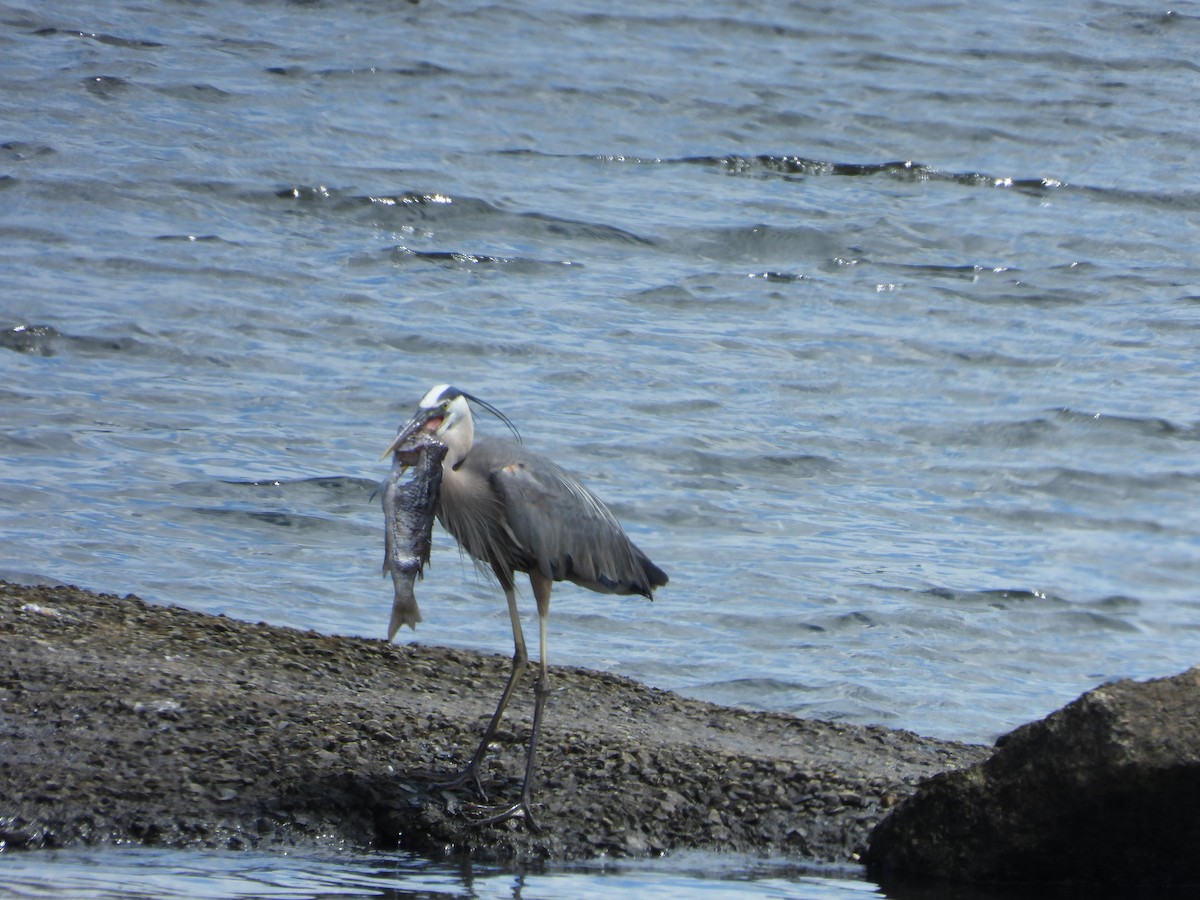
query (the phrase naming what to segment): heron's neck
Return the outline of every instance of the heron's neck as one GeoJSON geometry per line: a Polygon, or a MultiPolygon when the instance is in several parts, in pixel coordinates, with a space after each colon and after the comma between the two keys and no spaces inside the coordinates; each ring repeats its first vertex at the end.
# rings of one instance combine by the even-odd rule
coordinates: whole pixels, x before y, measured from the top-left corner
{"type": "Polygon", "coordinates": [[[464,418],[441,437],[447,448],[447,452],[443,465],[448,469],[456,467],[468,454],[473,444],[473,421],[469,418],[464,418]]]}

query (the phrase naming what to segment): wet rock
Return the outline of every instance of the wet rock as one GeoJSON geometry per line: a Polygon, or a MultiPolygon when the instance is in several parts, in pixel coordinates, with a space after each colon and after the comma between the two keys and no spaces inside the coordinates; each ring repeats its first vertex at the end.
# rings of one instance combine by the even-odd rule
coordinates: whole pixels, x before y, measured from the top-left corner
{"type": "MultiPolygon", "coordinates": [[[[240,848],[322,844],[407,848],[433,855],[468,853],[479,859],[528,860],[659,854],[686,848],[792,854],[830,861],[852,860],[864,849],[867,831],[924,776],[981,760],[987,749],[922,738],[906,733],[737,710],[691,701],[609,674],[554,666],[554,688],[543,726],[535,811],[544,830],[536,835],[515,822],[480,826],[479,799],[471,790],[444,788],[472,753],[510,668],[508,658],[415,644],[402,646],[248,623],[71,588],[22,587],[0,584],[0,849],[114,842],[240,848]]],[[[519,790],[532,703],[532,671],[516,695],[482,776],[491,802],[512,802],[519,790]]]]}
{"type": "Polygon", "coordinates": [[[1120,681],[1093,690],[1044,719],[1021,727],[998,740],[994,755],[973,767],[932,777],[890,814],[872,833],[867,860],[872,873],[903,872],[979,882],[1060,882],[1114,884],[1200,884],[1196,853],[1200,838],[1200,668],[1173,677],[1146,682],[1120,681]]]}

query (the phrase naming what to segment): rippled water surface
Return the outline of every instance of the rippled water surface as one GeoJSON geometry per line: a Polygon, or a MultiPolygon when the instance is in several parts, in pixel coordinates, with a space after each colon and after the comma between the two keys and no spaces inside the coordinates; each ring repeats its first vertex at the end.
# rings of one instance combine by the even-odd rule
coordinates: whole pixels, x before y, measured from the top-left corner
{"type": "MultiPolygon", "coordinates": [[[[383,636],[391,590],[380,578],[381,513],[368,498],[387,467],[377,457],[427,387],[448,380],[504,409],[534,446],[583,475],[672,580],[653,603],[562,588],[553,602],[551,656],[718,701],[982,741],[1048,712],[1105,678],[1172,675],[1200,656],[1200,415],[1200,191],[1197,181],[1200,10],[1088,1],[1047,17],[1041,3],[986,4],[602,3],[0,2],[0,578],[67,582],[244,618],[347,634],[383,636]]],[[[438,534],[419,639],[508,653],[512,644],[500,595],[438,534]]],[[[627,888],[595,879],[605,897],[627,888]]]]}
{"type": "Polygon", "coordinates": [[[516,874],[489,867],[456,868],[409,857],[324,855],[298,859],[280,855],[202,852],[188,854],[151,850],[110,850],[18,854],[0,859],[0,897],[135,900],[166,900],[208,898],[215,900],[334,900],[338,898],[386,898],[390,900],[438,900],[460,896],[488,900],[568,897],[583,900],[627,895],[631,889],[649,895],[716,900],[809,897],[844,900],[878,894],[872,884],[856,877],[853,871],[831,867],[809,869],[780,862],[687,855],[678,859],[619,863],[611,862],[578,865],[547,872],[516,874]],[[57,874],[53,885],[45,879],[46,864],[57,874]],[[113,885],[118,872],[123,881],[120,887],[113,885]]]}

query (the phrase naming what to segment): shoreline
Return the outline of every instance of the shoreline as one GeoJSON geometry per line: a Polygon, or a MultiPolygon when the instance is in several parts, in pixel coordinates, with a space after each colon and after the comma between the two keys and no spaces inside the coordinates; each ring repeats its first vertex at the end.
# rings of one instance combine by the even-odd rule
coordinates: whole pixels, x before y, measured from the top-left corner
{"type": "MultiPolygon", "coordinates": [[[[481,860],[515,862],[657,855],[690,849],[778,855],[819,862],[859,862],[872,827],[927,776],[979,763],[993,748],[934,739],[878,726],[856,726],[725,707],[688,699],[616,675],[552,665],[553,689],[542,732],[533,805],[544,831],[532,834],[518,821],[483,827],[471,819],[472,792],[438,786],[459,771],[478,741],[509,668],[510,658],[416,643],[401,645],[258,624],[72,588],[0,584],[0,848],[9,849],[128,843],[174,847],[279,848],[333,844],[355,849],[406,849],[437,858],[464,853],[481,860]]],[[[524,678],[484,768],[484,786],[494,803],[516,799],[528,736],[533,672],[524,678]]]]}

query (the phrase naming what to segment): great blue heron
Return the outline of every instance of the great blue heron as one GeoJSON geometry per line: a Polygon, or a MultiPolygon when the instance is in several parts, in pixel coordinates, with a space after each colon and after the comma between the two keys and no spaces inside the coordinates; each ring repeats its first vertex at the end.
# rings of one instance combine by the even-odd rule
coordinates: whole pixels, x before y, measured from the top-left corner
{"type": "Polygon", "coordinates": [[[385,457],[423,429],[433,432],[447,448],[436,517],[468,554],[497,577],[507,601],[515,647],[510,676],[476,752],[453,786],[472,781],[483,797],[480,768],[505,709],[528,662],[515,593],[515,572],[527,572],[538,611],[540,658],[532,726],[520,799],[510,807],[496,809],[485,823],[521,817],[533,831],[538,828],[531,810],[531,790],[540,724],[549,689],[547,661],[547,622],[552,584],[566,579],[596,592],[652,597],[653,588],[667,584],[668,576],[634,545],[608,508],[575,477],[550,460],[525,448],[511,423],[499,410],[445,383],[432,388],[420,402],[415,415],[400,428],[385,457]],[[469,399],[498,416],[513,432],[519,442],[491,437],[476,437],[469,399]]]}

